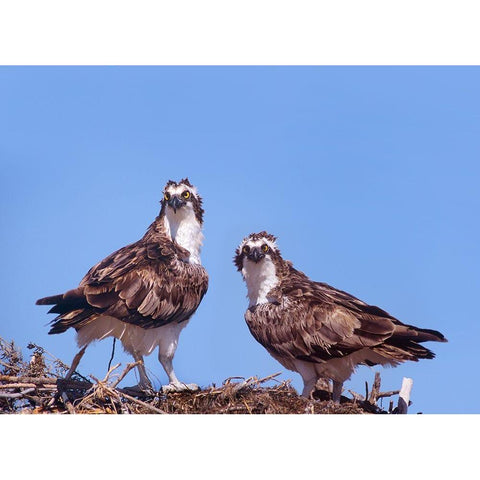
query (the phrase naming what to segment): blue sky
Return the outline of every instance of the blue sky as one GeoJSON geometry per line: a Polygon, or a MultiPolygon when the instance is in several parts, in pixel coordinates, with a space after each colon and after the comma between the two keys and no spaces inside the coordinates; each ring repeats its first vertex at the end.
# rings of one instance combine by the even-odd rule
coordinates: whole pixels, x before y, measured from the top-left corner
{"type": "MultiPolygon", "coordinates": [[[[284,370],[251,336],[242,317],[247,305],[245,285],[232,264],[233,251],[246,234],[264,229],[276,235],[283,255],[313,279],[330,283],[386,310],[406,323],[442,331],[450,341],[446,344],[428,343],[438,358],[381,370],[384,390],[399,388],[403,375],[414,378],[411,413],[480,413],[478,402],[479,329],[477,302],[479,289],[480,129],[479,67],[0,67],[1,250],[4,254],[0,276],[2,312],[0,335],[24,348],[31,340],[68,363],[75,353],[74,331],[49,337],[46,308],[33,305],[37,298],[74,288],[92,265],[113,251],[140,238],[158,212],[164,182],[188,176],[202,194],[206,212],[202,260],[210,275],[210,288],[197,313],[182,334],[174,363],[178,378],[206,386],[232,376],[264,376],[280,371],[299,389],[302,383],[298,374],[284,370]]],[[[111,339],[89,347],[79,369],[84,375],[104,376],[111,353],[111,339]]],[[[346,387],[363,393],[365,379],[371,384],[376,369],[361,368],[346,387]]],[[[167,378],[155,354],[146,359],[147,369],[157,386],[167,378]]],[[[118,347],[114,363],[131,361],[118,347]]]]}

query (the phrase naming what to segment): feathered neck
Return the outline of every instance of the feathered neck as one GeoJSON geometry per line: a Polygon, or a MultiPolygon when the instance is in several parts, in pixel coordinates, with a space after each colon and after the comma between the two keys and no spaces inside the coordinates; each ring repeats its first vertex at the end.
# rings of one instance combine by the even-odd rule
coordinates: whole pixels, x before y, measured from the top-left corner
{"type": "Polygon", "coordinates": [[[202,225],[197,219],[193,210],[178,210],[176,214],[170,209],[162,208],[160,214],[150,226],[145,236],[148,241],[160,243],[171,242],[181,247],[189,252],[188,263],[201,264],[200,252],[204,237],[202,231],[202,225]]]}
{"type": "Polygon", "coordinates": [[[257,263],[251,261],[245,258],[243,261],[243,266],[241,272],[246,283],[247,287],[247,295],[249,299],[249,307],[270,302],[272,299],[268,296],[269,292],[277,286],[280,280],[277,274],[277,269],[275,264],[269,256],[267,256],[261,261],[257,263]]]}
{"type": "Polygon", "coordinates": [[[166,233],[172,241],[176,243],[190,252],[189,263],[201,264],[200,252],[204,237],[202,231],[202,226],[198,220],[193,209],[187,208],[182,208],[175,213],[172,209],[167,208],[163,219],[166,233]]]}

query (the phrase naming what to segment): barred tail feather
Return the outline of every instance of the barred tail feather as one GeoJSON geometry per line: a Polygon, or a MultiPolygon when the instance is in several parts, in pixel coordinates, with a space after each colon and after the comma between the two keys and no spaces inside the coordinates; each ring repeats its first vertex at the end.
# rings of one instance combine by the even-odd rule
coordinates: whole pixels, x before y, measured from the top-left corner
{"type": "Polygon", "coordinates": [[[56,334],[65,332],[68,328],[72,327],[77,330],[83,326],[87,323],[93,320],[99,316],[91,310],[87,310],[79,309],[60,315],[54,319],[51,323],[51,327],[48,333],[51,334],[56,334]]]}

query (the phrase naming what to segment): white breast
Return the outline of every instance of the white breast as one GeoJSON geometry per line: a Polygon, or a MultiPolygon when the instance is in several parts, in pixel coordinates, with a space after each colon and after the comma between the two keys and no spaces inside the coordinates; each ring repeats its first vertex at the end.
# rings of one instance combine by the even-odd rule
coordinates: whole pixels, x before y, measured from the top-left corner
{"type": "Polygon", "coordinates": [[[262,261],[256,263],[244,258],[242,272],[244,278],[247,285],[248,295],[250,302],[249,307],[269,302],[268,294],[278,283],[278,279],[276,275],[276,268],[270,257],[266,256],[262,261]]]}
{"type": "Polygon", "coordinates": [[[166,231],[176,243],[190,252],[189,263],[201,264],[200,252],[204,237],[201,230],[201,226],[196,218],[192,206],[188,205],[175,213],[172,209],[166,208],[166,214],[164,218],[166,231]]]}

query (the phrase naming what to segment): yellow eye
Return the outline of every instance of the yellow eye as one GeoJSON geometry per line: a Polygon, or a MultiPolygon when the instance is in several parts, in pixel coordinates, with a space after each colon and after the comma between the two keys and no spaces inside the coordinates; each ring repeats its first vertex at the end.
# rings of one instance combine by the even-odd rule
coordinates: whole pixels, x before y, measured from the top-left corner
{"type": "Polygon", "coordinates": [[[164,194],[164,199],[167,201],[169,201],[171,197],[170,193],[166,192],[164,194]]]}
{"type": "Polygon", "coordinates": [[[267,253],[269,250],[269,248],[267,244],[263,244],[261,248],[264,253],[267,253]]]}
{"type": "Polygon", "coordinates": [[[244,254],[248,254],[250,251],[250,247],[248,246],[244,246],[242,250],[244,254]]]}
{"type": "Polygon", "coordinates": [[[186,190],[186,192],[185,190],[182,194],[182,197],[185,199],[189,199],[190,197],[190,192],[186,190]]]}

